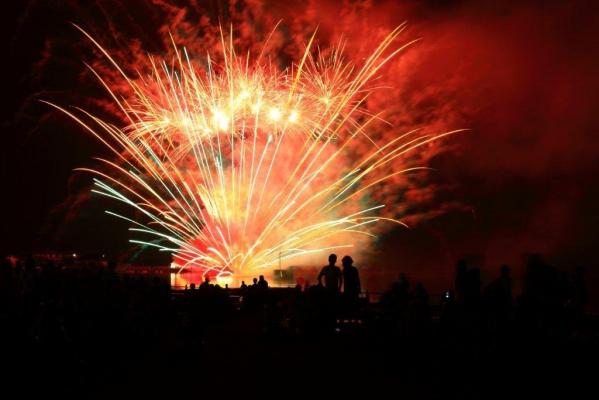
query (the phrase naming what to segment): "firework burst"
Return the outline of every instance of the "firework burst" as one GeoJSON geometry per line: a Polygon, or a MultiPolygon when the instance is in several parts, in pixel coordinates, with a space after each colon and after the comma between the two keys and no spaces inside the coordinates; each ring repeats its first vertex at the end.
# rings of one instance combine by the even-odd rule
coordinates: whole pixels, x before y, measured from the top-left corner
{"type": "Polygon", "coordinates": [[[403,25],[390,33],[360,66],[343,59],[343,44],[325,53],[314,49],[312,36],[301,59],[284,69],[273,66],[266,54],[240,56],[235,52],[231,34],[227,37],[221,32],[222,62],[217,63],[209,56],[203,61],[192,59],[185,49],[179,49],[173,44],[175,57],[169,62],[150,57],[151,73],[131,78],[93,38],[82,31],[104,54],[131,89],[133,95],[126,98],[119,96],[99,73],[89,67],[106,88],[128,122],[122,128],[112,125],[84,110],[70,110],[53,105],[74,119],[114,152],[116,160],[98,159],[106,168],[80,168],[96,175],[94,192],[132,206],[138,217],[133,218],[106,211],[133,224],[130,230],[141,237],[131,242],[170,252],[179,268],[200,267],[204,272],[220,276],[249,274],[274,267],[282,261],[325,250],[352,247],[359,237],[373,238],[377,222],[403,223],[380,214],[383,204],[376,204],[370,196],[373,189],[392,178],[424,167],[401,168],[389,171],[389,166],[416,148],[453,132],[430,136],[409,132],[379,146],[367,136],[370,124],[380,119],[381,112],[371,114],[363,106],[373,87],[368,86],[386,62],[411,43],[394,50],[388,49],[403,29],[403,25]],[[349,150],[356,141],[366,141],[372,149],[358,158],[349,150]]]}

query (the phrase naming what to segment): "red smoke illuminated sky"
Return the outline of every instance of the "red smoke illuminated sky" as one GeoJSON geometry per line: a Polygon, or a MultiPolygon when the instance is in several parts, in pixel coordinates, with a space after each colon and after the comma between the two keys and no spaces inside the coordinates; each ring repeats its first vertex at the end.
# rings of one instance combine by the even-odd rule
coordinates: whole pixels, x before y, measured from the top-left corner
{"type": "Polygon", "coordinates": [[[542,252],[558,265],[585,265],[596,271],[599,267],[599,256],[596,252],[599,237],[598,140],[599,117],[596,110],[599,103],[598,7],[592,1],[556,2],[436,1],[362,1],[341,3],[336,1],[288,2],[235,2],[231,7],[214,2],[197,15],[178,2],[156,1],[152,2],[98,1],[94,3],[29,1],[6,13],[3,38],[10,54],[3,66],[8,83],[4,93],[2,114],[4,143],[2,181],[5,216],[2,235],[2,250],[21,252],[47,248],[120,251],[127,238],[126,227],[102,216],[102,204],[91,204],[81,192],[87,178],[73,175],[70,171],[104,150],[90,138],[78,133],[78,128],[44,108],[36,99],[49,98],[64,104],[81,104],[102,96],[101,90],[83,71],[81,59],[90,56],[90,48],[67,22],[74,21],[121,48],[134,42],[140,44],[130,54],[133,59],[141,48],[153,53],[163,50],[162,34],[169,30],[182,40],[196,41],[190,28],[205,30],[219,20],[238,25],[243,40],[251,41],[257,25],[267,28],[282,20],[284,34],[281,42],[273,42],[293,57],[295,44],[318,26],[320,39],[334,41],[343,33],[348,42],[348,52],[356,57],[370,50],[384,32],[406,20],[410,24],[404,40],[423,39],[404,53],[386,70],[393,88],[386,97],[379,96],[372,102],[393,102],[393,114],[386,118],[404,129],[419,127],[436,131],[470,127],[471,132],[451,139],[450,150],[434,157],[429,163],[436,169],[427,185],[406,193],[418,200],[417,214],[439,211],[409,230],[395,231],[380,239],[378,260],[356,260],[361,264],[376,265],[394,273],[401,270],[426,279],[450,277],[454,260],[462,254],[484,254],[486,268],[494,272],[502,262],[518,267],[525,252],[542,252]]]}

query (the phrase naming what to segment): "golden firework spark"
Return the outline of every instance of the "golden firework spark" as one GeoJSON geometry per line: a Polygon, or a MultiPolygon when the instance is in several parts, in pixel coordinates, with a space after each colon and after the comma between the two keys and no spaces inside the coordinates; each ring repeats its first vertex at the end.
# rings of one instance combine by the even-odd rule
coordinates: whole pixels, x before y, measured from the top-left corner
{"type": "Polygon", "coordinates": [[[373,236],[371,225],[384,220],[402,225],[400,220],[380,216],[381,204],[365,204],[364,198],[377,186],[393,177],[422,167],[403,168],[389,173],[380,173],[390,163],[422,145],[454,132],[431,136],[406,133],[378,147],[368,136],[369,125],[381,115],[367,113],[363,105],[370,92],[366,85],[387,62],[410,43],[390,52],[388,48],[404,29],[403,25],[390,33],[361,65],[357,66],[345,60],[341,45],[324,55],[312,55],[313,35],[301,59],[289,68],[281,71],[265,61],[262,55],[253,60],[236,55],[231,37],[227,41],[221,32],[223,62],[217,64],[208,56],[203,68],[192,62],[185,49],[175,49],[175,62],[171,64],[151,58],[152,74],[131,79],[105,49],[89,35],[81,30],[104,54],[132,89],[133,98],[122,99],[94,69],[89,67],[106,88],[128,121],[124,127],[116,127],[83,110],[73,111],[54,105],[79,123],[112,151],[118,160],[99,159],[107,169],[81,169],[95,174],[95,192],[132,206],[142,217],[137,220],[108,212],[133,224],[130,230],[151,239],[130,241],[171,253],[180,268],[194,266],[218,275],[245,274],[274,267],[283,260],[321,251],[352,246],[351,238],[357,235],[373,236]],[[348,149],[355,141],[365,141],[372,149],[364,157],[354,160],[348,149]]]}

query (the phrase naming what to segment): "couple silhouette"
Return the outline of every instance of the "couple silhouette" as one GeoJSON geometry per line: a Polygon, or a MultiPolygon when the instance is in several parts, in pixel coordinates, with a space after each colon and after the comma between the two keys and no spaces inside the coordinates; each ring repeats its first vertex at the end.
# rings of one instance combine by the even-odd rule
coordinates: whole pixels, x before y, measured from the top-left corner
{"type": "Polygon", "coordinates": [[[336,265],[337,259],[337,254],[331,254],[328,259],[329,260],[329,264],[323,267],[320,272],[318,278],[318,283],[323,286],[328,292],[336,294],[340,293],[343,287],[344,297],[351,298],[358,298],[361,291],[360,279],[358,269],[354,266],[352,257],[347,255],[343,257],[342,262],[343,270],[336,265]]]}

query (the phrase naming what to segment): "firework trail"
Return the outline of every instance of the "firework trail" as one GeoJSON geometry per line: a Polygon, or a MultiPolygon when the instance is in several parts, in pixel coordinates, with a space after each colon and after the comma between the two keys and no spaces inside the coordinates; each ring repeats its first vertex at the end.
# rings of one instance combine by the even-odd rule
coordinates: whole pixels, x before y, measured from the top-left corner
{"type": "Polygon", "coordinates": [[[117,127],[82,109],[71,110],[49,103],[74,119],[109,148],[117,160],[98,159],[105,167],[96,169],[80,168],[96,175],[94,192],[126,204],[135,209],[138,219],[106,211],[133,224],[130,230],[139,236],[131,242],[169,252],[180,269],[199,266],[205,273],[220,276],[242,276],[273,268],[283,261],[323,251],[354,246],[358,241],[374,237],[376,223],[404,224],[380,213],[384,206],[373,199],[374,190],[397,176],[425,168],[420,166],[395,169],[396,161],[426,144],[452,133],[422,135],[412,130],[381,144],[368,137],[369,125],[380,120],[382,111],[371,113],[363,105],[375,87],[370,85],[382,67],[408,44],[393,50],[388,49],[404,28],[404,24],[391,32],[362,64],[356,65],[343,58],[343,43],[325,52],[315,48],[313,35],[300,58],[285,70],[273,65],[266,53],[240,55],[235,52],[232,33],[220,33],[222,52],[218,63],[209,55],[203,60],[194,59],[188,52],[173,45],[175,57],[168,61],[149,58],[151,73],[130,77],[113,58],[93,37],[82,30],[117,70],[133,95],[124,98],[94,67],[89,68],[105,87],[128,122],[125,126],[117,127]],[[358,156],[351,151],[357,141],[370,145],[370,150],[358,156]]]}

